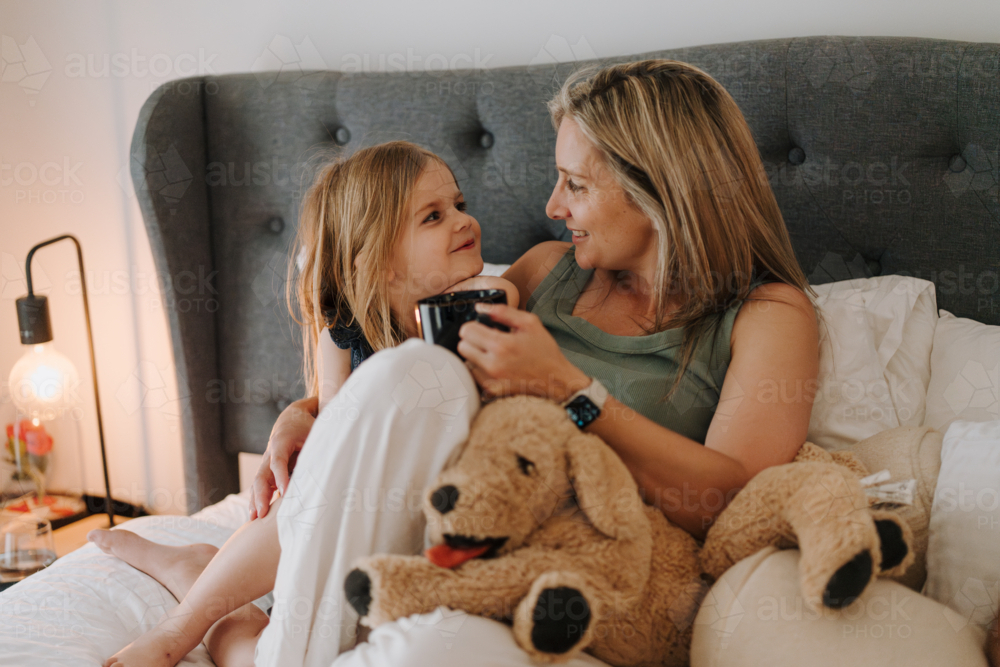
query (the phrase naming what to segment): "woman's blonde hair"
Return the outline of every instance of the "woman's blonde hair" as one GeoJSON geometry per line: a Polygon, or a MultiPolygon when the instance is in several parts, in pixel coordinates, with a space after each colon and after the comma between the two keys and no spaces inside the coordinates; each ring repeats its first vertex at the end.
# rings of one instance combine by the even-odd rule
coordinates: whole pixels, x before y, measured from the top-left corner
{"type": "Polygon", "coordinates": [[[443,162],[431,152],[409,142],[395,141],[357,150],[351,157],[330,161],[318,173],[303,200],[295,246],[291,256],[302,261],[296,272],[296,261],[289,262],[286,295],[293,318],[302,326],[304,379],[310,395],[318,395],[320,380],[315,355],[319,338],[328,326],[357,327],[374,351],[397,345],[407,337],[401,324],[391,310],[388,281],[393,251],[410,217],[415,184],[429,161],[443,162]]]}
{"type": "Polygon", "coordinates": [[[723,313],[736,302],[747,298],[754,278],[787,283],[815,296],[795,257],[788,234],[749,127],[734,100],[722,86],[703,71],[680,61],[647,60],[576,72],[548,104],[556,130],[564,118],[572,118],[596,148],[631,202],[651,220],[657,235],[658,259],[653,297],[656,315],[652,330],[664,330],[669,303],[677,298],[680,307],[670,316],[670,327],[684,327],[680,368],[666,399],[673,395],[702,337],[721,324],[723,313]]]}

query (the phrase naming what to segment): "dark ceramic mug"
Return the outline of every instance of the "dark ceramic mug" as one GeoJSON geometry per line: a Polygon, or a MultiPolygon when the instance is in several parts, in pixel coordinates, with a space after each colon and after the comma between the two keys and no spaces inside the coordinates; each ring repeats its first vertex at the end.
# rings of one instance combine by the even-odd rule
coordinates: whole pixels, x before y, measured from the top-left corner
{"type": "Polygon", "coordinates": [[[465,322],[475,320],[490,327],[509,332],[508,327],[492,321],[487,315],[476,312],[475,303],[484,303],[507,304],[506,292],[497,289],[454,292],[426,298],[417,302],[415,314],[421,337],[428,343],[440,345],[458,354],[459,330],[465,322]]]}

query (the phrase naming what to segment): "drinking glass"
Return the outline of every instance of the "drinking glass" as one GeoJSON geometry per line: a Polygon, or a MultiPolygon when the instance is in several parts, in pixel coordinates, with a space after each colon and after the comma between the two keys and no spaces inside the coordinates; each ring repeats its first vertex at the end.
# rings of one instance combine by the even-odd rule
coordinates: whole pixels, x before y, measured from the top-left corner
{"type": "Polygon", "coordinates": [[[56,554],[51,524],[47,519],[30,514],[16,514],[8,512],[0,516],[0,545],[2,549],[0,556],[0,581],[6,583],[20,580],[50,565],[56,558],[56,554]]]}

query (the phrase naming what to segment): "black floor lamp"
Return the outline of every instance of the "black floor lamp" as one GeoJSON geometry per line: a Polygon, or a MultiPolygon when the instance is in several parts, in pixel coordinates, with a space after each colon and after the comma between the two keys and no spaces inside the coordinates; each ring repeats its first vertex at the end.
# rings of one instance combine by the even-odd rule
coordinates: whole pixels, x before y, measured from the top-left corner
{"type": "Polygon", "coordinates": [[[74,236],[66,234],[44,241],[32,247],[27,256],[25,269],[28,294],[16,300],[16,304],[21,344],[31,347],[12,369],[10,379],[10,387],[15,405],[31,415],[60,400],[65,400],[65,384],[60,385],[57,364],[46,365],[46,355],[63,357],[46,346],[53,338],[47,296],[33,294],[31,270],[31,262],[36,250],[69,238],[76,246],[88,340],[106,497],[106,508],[110,527],[114,526],[114,513],[111,495],[97,375],[85,271],[80,243],[74,236]]]}

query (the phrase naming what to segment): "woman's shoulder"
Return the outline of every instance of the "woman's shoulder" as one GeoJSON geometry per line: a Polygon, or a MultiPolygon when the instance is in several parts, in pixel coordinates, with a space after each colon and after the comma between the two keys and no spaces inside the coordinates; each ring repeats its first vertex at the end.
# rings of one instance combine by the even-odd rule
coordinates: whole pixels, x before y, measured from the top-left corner
{"type": "Polygon", "coordinates": [[[521,296],[521,303],[525,304],[528,298],[573,246],[572,242],[548,241],[537,244],[520,257],[502,276],[516,286],[521,296]]]}
{"type": "Polygon", "coordinates": [[[777,304],[795,309],[811,316],[815,315],[815,309],[812,299],[801,289],[793,285],[777,282],[764,282],[749,292],[748,299],[760,303],[777,304]]]}
{"type": "Polygon", "coordinates": [[[754,346],[754,341],[763,340],[776,334],[796,340],[818,341],[818,326],[815,309],[812,300],[804,291],[790,284],[779,282],[762,283],[752,290],[737,313],[733,324],[731,336],[731,349],[735,351],[740,341],[747,342],[750,347],[754,346]]]}

